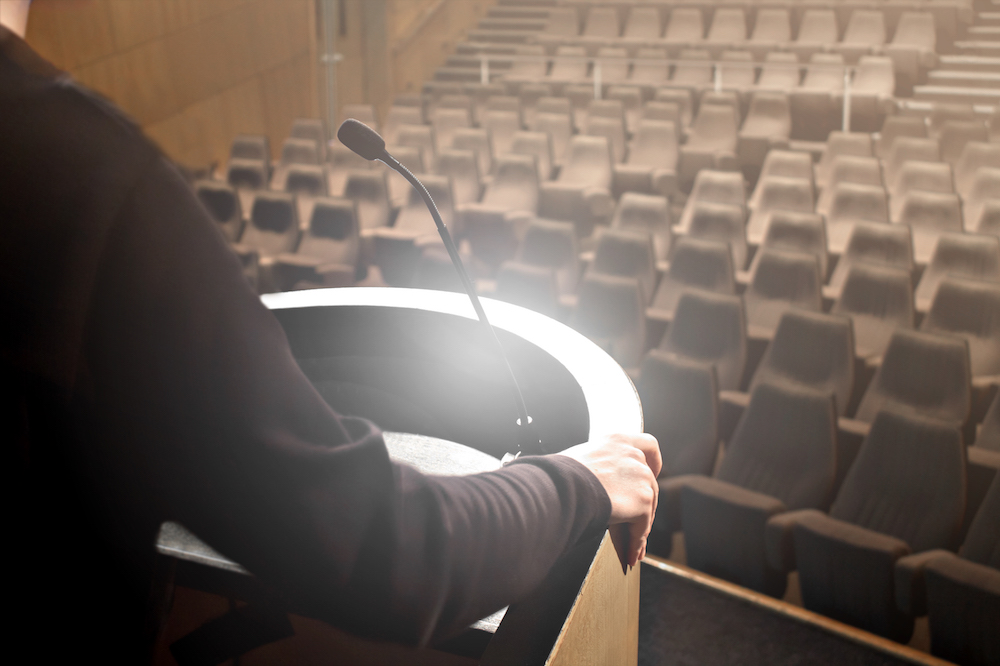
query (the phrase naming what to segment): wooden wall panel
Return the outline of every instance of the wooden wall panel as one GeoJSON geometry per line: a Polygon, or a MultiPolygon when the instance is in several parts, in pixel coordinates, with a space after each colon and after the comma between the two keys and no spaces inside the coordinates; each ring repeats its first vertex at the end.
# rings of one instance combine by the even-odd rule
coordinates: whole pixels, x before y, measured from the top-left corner
{"type": "Polygon", "coordinates": [[[29,17],[27,41],[45,57],[86,85],[109,97],[140,123],[171,157],[184,164],[198,166],[225,161],[232,138],[239,133],[267,133],[277,153],[294,117],[319,117],[315,81],[315,53],[314,0],[63,0],[33,4],[29,17]]]}

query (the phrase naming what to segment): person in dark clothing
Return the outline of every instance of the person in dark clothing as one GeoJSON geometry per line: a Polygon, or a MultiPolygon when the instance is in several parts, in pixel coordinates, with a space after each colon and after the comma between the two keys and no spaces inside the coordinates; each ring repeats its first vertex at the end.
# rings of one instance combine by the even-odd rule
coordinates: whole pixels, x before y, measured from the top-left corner
{"type": "Polygon", "coordinates": [[[8,525],[14,641],[34,645],[38,654],[96,654],[106,663],[135,662],[143,652],[141,628],[157,529],[165,519],[180,522],[284,596],[320,610],[321,619],[358,635],[419,645],[431,644],[532,591],[561,553],[613,522],[631,522],[630,564],[641,558],[655,506],[660,457],[655,440],[645,435],[607,437],[554,455],[524,458],[496,472],[466,477],[429,477],[390,461],[379,429],[363,419],[335,414],[298,369],[279,324],[247,285],[235,256],[174,167],[119,111],[40,59],[18,36],[0,27],[0,356],[8,525]]]}

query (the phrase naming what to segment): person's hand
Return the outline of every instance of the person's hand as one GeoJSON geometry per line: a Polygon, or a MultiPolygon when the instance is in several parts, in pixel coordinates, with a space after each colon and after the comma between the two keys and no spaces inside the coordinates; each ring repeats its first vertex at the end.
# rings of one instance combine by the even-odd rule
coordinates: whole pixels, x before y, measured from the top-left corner
{"type": "Polygon", "coordinates": [[[566,449],[560,453],[576,460],[588,468],[599,480],[610,498],[612,508],[610,524],[627,523],[629,528],[629,540],[626,559],[628,564],[633,566],[645,555],[646,541],[652,525],[658,499],[658,486],[656,478],[661,469],[662,463],[659,447],[655,438],[647,434],[626,435],[618,434],[601,437],[595,440],[566,449]]]}

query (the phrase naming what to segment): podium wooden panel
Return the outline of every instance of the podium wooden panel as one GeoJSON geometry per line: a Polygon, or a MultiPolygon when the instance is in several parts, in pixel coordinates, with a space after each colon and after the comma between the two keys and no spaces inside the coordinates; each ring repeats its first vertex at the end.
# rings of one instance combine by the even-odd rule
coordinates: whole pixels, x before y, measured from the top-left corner
{"type": "MultiPolygon", "coordinates": [[[[368,417],[386,430],[417,435],[388,434],[387,444],[394,458],[430,473],[472,473],[499,465],[498,458],[513,448],[516,415],[504,369],[465,295],[423,290],[356,288],[291,292],[263,297],[283,326],[297,362],[327,401],[338,411],[368,417]]],[[[608,534],[580,544],[558,562],[538,590],[502,613],[474,624],[459,640],[485,666],[516,664],[604,664],[631,666],[637,663],[639,566],[624,573],[608,534]]],[[[601,349],[568,327],[541,315],[509,304],[484,299],[484,306],[505,349],[546,452],[553,452],[608,432],[642,432],[642,412],[636,391],[624,371],[601,349]]],[[[253,602],[261,594],[252,575],[176,525],[166,525],[157,546],[170,571],[170,582],[253,602]]]]}

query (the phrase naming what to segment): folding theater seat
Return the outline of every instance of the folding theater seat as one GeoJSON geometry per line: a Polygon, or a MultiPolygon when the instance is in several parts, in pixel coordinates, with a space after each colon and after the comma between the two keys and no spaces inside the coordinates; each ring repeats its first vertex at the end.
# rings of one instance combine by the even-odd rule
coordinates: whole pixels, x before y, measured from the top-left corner
{"type": "Polygon", "coordinates": [[[453,146],[452,140],[456,129],[471,127],[471,114],[469,108],[456,108],[438,107],[431,112],[431,123],[436,141],[435,150],[439,151],[453,146]]]}
{"type": "Polygon", "coordinates": [[[771,249],[762,249],[758,260],[755,256],[755,270],[744,295],[747,314],[748,330],[751,337],[767,339],[772,338],[783,313],[792,307],[821,312],[822,300],[821,289],[822,283],[819,273],[819,265],[815,255],[771,249]]]}
{"type": "Polygon", "coordinates": [[[591,115],[586,119],[584,135],[604,137],[608,140],[614,165],[622,164],[626,156],[626,139],[623,119],[621,117],[615,118],[591,115]]]}
{"type": "Polygon", "coordinates": [[[965,226],[970,229],[981,216],[983,207],[987,201],[1000,199],[1000,169],[989,167],[981,167],[975,173],[968,191],[963,197],[965,226]]]}
{"type": "MultiPolygon", "coordinates": [[[[421,174],[427,172],[426,163],[424,156],[424,149],[418,146],[390,146],[386,149],[402,165],[414,174],[421,174]]],[[[385,170],[391,207],[398,209],[405,206],[413,186],[400,174],[393,170],[385,170]]],[[[335,192],[331,189],[331,196],[343,196],[347,175],[351,172],[347,171],[339,176],[340,184],[339,190],[335,192]]]]}
{"type": "Polygon", "coordinates": [[[677,477],[661,482],[661,502],[668,505],[679,487],[687,564],[694,568],[769,595],[781,597],[785,591],[787,574],[768,565],[765,544],[765,526],[771,517],[790,510],[825,509],[831,499],[836,470],[835,411],[831,395],[781,383],[762,382],[755,387],[746,410],[714,477],[695,476],[677,477]]]}
{"type": "Polygon", "coordinates": [[[883,265],[853,262],[844,272],[844,278],[830,313],[850,317],[853,322],[857,357],[865,359],[877,359],[883,357],[895,331],[914,328],[914,312],[913,291],[910,271],[883,265]]]}
{"type": "Polygon", "coordinates": [[[535,132],[521,131],[514,134],[511,141],[511,154],[531,156],[535,158],[539,180],[544,182],[552,179],[554,159],[551,134],[543,132],[535,132]]]}
{"type": "Polygon", "coordinates": [[[888,223],[888,203],[885,189],[879,186],[872,186],[849,183],[840,183],[834,187],[827,217],[827,234],[830,252],[836,254],[842,253],[855,226],[859,223],[888,223]]]}
{"type": "Polygon", "coordinates": [[[773,176],[787,178],[798,178],[807,180],[812,184],[813,174],[813,163],[811,155],[805,152],[774,149],[768,152],[762,165],[757,183],[749,201],[749,206],[754,209],[759,202],[768,177],[773,176]]]}
{"type": "Polygon", "coordinates": [[[540,188],[535,159],[531,155],[508,154],[497,159],[496,174],[487,185],[481,201],[466,203],[457,209],[464,235],[469,242],[474,255],[492,268],[515,255],[519,240],[538,209],[539,193],[540,188]]]}
{"type": "Polygon", "coordinates": [[[270,162],[271,156],[268,137],[260,135],[250,135],[240,134],[233,139],[230,149],[230,159],[241,159],[254,160],[266,163],[270,162]]]}
{"type": "MultiPolygon", "coordinates": [[[[880,56],[862,56],[859,61],[851,85],[850,127],[855,131],[871,132],[876,131],[881,127],[887,114],[895,111],[894,92],[896,85],[892,59],[880,56]]],[[[846,93],[837,93],[832,96],[833,103],[842,109],[844,103],[843,98],[846,93]]]]}
{"type": "Polygon", "coordinates": [[[978,511],[957,554],[941,548],[901,558],[896,565],[896,597],[898,610],[911,615],[928,615],[932,654],[956,663],[984,666],[997,663],[1000,658],[1000,634],[995,630],[1000,623],[1000,530],[1000,475],[996,475],[978,511]]]}
{"type": "Polygon", "coordinates": [[[739,297],[701,291],[689,290],[682,293],[677,305],[672,322],[658,348],[667,353],[697,361],[714,367],[719,390],[737,389],[746,361],[746,328],[743,305],[739,297]]]}
{"type": "Polygon", "coordinates": [[[597,273],[589,270],[580,283],[576,308],[572,318],[573,327],[603,348],[624,368],[638,368],[645,348],[645,310],[641,286],[636,279],[597,273]]]}
{"type": "Polygon", "coordinates": [[[241,203],[241,210],[249,210],[252,204],[254,192],[267,188],[269,176],[269,167],[264,161],[253,159],[233,158],[228,161],[226,176],[226,182],[236,189],[241,203]]]}
{"type": "MultiPolygon", "coordinates": [[[[299,242],[300,233],[297,209],[294,196],[286,193],[260,191],[255,194],[248,223],[241,237],[241,245],[255,249],[263,263],[270,263],[274,256],[287,252],[294,252],[299,242]]],[[[274,289],[266,278],[262,287],[269,291],[274,289]]]]}
{"type": "Polygon", "coordinates": [[[669,82],[665,84],[666,87],[683,89],[694,95],[712,84],[713,76],[713,68],[710,63],[711,55],[707,50],[697,49],[682,49],[678,55],[678,60],[674,65],[673,73],[669,82]]]}
{"type": "Polygon", "coordinates": [[[211,217],[217,224],[228,242],[233,243],[237,242],[242,234],[244,225],[238,193],[232,186],[218,181],[208,180],[201,180],[196,182],[194,187],[196,195],[211,217]]]}
{"type": "Polygon", "coordinates": [[[985,383],[1000,383],[1000,292],[1000,283],[946,277],[940,283],[929,310],[920,326],[922,331],[960,337],[967,342],[971,360],[972,377],[985,383]]]}
{"type": "Polygon", "coordinates": [[[713,58],[718,58],[722,51],[732,47],[742,45],[747,36],[745,11],[741,8],[717,7],[714,12],[713,18],[704,45],[710,50],[713,58]]]}
{"type": "Polygon", "coordinates": [[[766,234],[769,218],[772,213],[779,210],[803,213],[812,213],[814,209],[814,194],[812,184],[807,178],[801,178],[778,176],[769,176],[761,179],[755,191],[757,198],[748,222],[746,231],[748,242],[753,245],[759,245],[766,234]]]}
{"type": "Polygon", "coordinates": [[[609,47],[603,47],[598,49],[594,63],[593,77],[598,80],[603,90],[607,90],[609,85],[620,84],[628,79],[630,68],[627,50],[623,48],[609,47]]]}
{"type": "Polygon", "coordinates": [[[883,169],[885,182],[890,183],[894,182],[899,172],[907,161],[940,162],[940,148],[937,139],[901,136],[896,138],[889,150],[888,154],[883,160],[883,169]]]}
{"type": "Polygon", "coordinates": [[[956,195],[914,190],[903,196],[899,216],[897,223],[910,226],[913,234],[914,258],[917,264],[925,265],[929,262],[938,238],[944,233],[962,233],[963,227],[961,203],[956,195]]]}
{"type": "Polygon", "coordinates": [[[985,125],[981,120],[967,121],[952,120],[945,122],[938,136],[941,147],[941,158],[954,165],[960,158],[965,147],[970,142],[984,142],[989,141],[985,125]]]}
{"type": "Polygon", "coordinates": [[[624,163],[616,163],[613,168],[613,193],[618,196],[627,191],[640,192],[670,196],[677,193],[678,131],[673,121],[644,120],[640,122],[628,147],[628,156],[624,163]]]}
{"type": "Polygon", "coordinates": [[[286,166],[292,164],[301,164],[318,165],[323,163],[320,152],[319,146],[314,140],[310,139],[288,138],[283,142],[279,166],[286,166]]]}
{"type": "Polygon", "coordinates": [[[645,97],[649,97],[648,90],[666,84],[669,78],[670,70],[670,63],[664,62],[667,58],[667,51],[662,49],[639,48],[634,56],[638,59],[634,62],[629,80],[630,84],[638,85],[643,87],[645,97]]]}
{"type": "Polygon", "coordinates": [[[496,273],[496,289],[492,296],[498,299],[513,303],[557,319],[562,319],[562,308],[560,307],[559,292],[556,282],[556,271],[551,268],[528,265],[513,261],[504,261],[496,273]]]}
{"type": "Polygon", "coordinates": [[[834,161],[838,156],[845,155],[864,157],[872,157],[872,146],[871,135],[866,133],[833,131],[823,138],[826,140],[826,146],[819,161],[814,168],[816,186],[821,189],[827,185],[830,171],[834,161]]]}
{"type": "MultiPolygon", "coordinates": [[[[326,158],[327,137],[323,122],[318,119],[296,118],[293,122],[289,135],[290,138],[301,139],[315,142],[318,152],[319,163],[325,162],[326,158]]],[[[379,127],[373,108],[369,105],[345,105],[342,110],[342,118],[354,118],[364,123],[377,131],[379,127]]]]}
{"type": "Polygon", "coordinates": [[[432,171],[436,164],[437,150],[433,127],[425,125],[404,125],[399,128],[396,139],[396,145],[413,147],[421,149],[423,163],[423,167],[420,172],[432,171]]]}
{"type": "Polygon", "coordinates": [[[865,10],[857,9],[852,11],[842,40],[830,46],[831,50],[843,54],[846,62],[851,63],[857,63],[861,57],[871,53],[885,44],[886,34],[883,11],[877,10],[865,10]]]}
{"type": "Polygon", "coordinates": [[[510,92],[514,92],[524,85],[546,81],[549,67],[549,63],[544,46],[532,44],[519,44],[514,47],[514,54],[517,58],[513,60],[511,66],[504,74],[502,79],[510,92]]]}
{"type": "Polygon", "coordinates": [[[573,222],[580,238],[589,236],[596,221],[608,219],[613,211],[613,204],[610,193],[612,181],[612,159],[609,145],[606,137],[577,135],[570,140],[567,158],[556,181],[542,183],[538,214],[544,218],[573,222]]]}
{"type": "Polygon", "coordinates": [[[360,240],[355,203],[349,200],[336,198],[317,199],[312,209],[308,225],[302,236],[295,254],[284,253],[275,257],[272,272],[275,285],[282,290],[313,286],[335,287],[352,285],[357,275],[360,256],[360,240]]]}
{"type": "Polygon", "coordinates": [[[912,191],[923,191],[950,194],[954,192],[952,168],[947,162],[930,162],[914,160],[906,160],[896,172],[895,178],[892,182],[888,183],[890,196],[890,220],[898,221],[906,194],[912,191]]]}
{"type": "Polygon", "coordinates": [[[560,89],[569,83],[580,83],[587,80],[589,71],[589,63],[586,59],[587,54],[583,46],[559,46],[556,50],[551,69],[545,81],[554,85],[554,89],[560,89]]]}
{"type": "Polygon", "coordinates": [[[537,220],[530,223],[519,246],[516,260],[521,264],[553,269],[556,273],[557,284],[560,294],[570,294],[576,291],[580,270],[576,233],[572,223],[537,220]]]}
{"type": "Polygon", "coordinates": [[[885,46],[883,52],[893,60],[897,81],[897,89],[901,95],[911,95],[913,85],[922,81],[927,71],[937,65],[936,46],[937,32],[933,13],[927,12],[903,12],[899,17],[891,43],[885,46]]]}
{"type": "Polygon", "coordinates": [[[790,100],[793,124],[792,131],[792,138],[800,140],[822,141],[827,138],[830,132],[840,127],[842,111],[833,96],[844,88],[844,63],[840,54],[814,53],[806,67],[805,75],[800,86],[790,91],[790,100]]]}
{"type": "Polygon", "coordinates": [[[786,46],[791,40],[791,23],[789,9],[767,8],[762,7],[757,10],[753,30],[749,40],[744,46],[753,52],[755,60],[762,60],[782,47],[786,46]]]}
{"type": "Polygon", "coordinates": [[[688,234],[692,238],[728,244],[732,255],[734,268],[739,271],[747,265],[747,244],[745,222],[745,212],[743,207],[730,204],[717,204],[705,202],[696,202],[693,209],[688,234]]]}
{"type": "Polygon", "coordinates": [[[629,10],[622,36],[623,40],[641,43],[658,40],[662,33],[662,23],[660,13],[657,7],[634,5],[629,10]]]}
{"type": "Polygon", "coordinates": [[[912,235],[908,226],[888,225],[880,223],[859,223],[854,225],[846,246],[828,282],[827,295],[831,298],[837,298],[850,268],[857,263],[867,263],[900,269],[908,275],[913,274],[913,264],[912,235]]]}
{"type": "Polygon", "coordinates": [[[806,62],[815,54],[822,52],[837,42],[839,30],[836,13],[831,9],[807,9],[802,14],[796,39],[789,46],[789,50],[797,55],[800,61],[806,62]]]}
{"type": "Polygon", "coordinates": [[[453,205],[456,207],[478,202],[481,194],[482,184],[478,168],[477,155],[473,150],[446,149],[439,153],[437,163],[437,174],[449,177],[452,183],[453,205]]]}
{"type": "Polygon", "coordinates": [[[499,156],[510,152],[513,135],[521,129],[520,113],[513,111],[491,110],[486,112],[481,126],[489,132],[491,143],[491,148],[493,156],[499,156]]]}
{"type": "Polygon", "coordinates": [[[385,171],[381,170],[359,171],[349,173],[345,183],[343,197],[357,202],[357,217],[362,236],[376,229],[387,226],[390,220],[391,208],[388,188],[385,171]]]}
{"type": "MultiPolygon", "coordinates": [[[[771,90],[789,94],[799,86],[802,75],[794,54],[785,52],[777,52],[771,51],[763,59],[763,64],[755,86],[759,90],[771,90]]],[[[761,12],[768,10],[758,10],[758,17],[761,12]]]]}
{"type": "Polygon", "coordinates": [[[817,511],[790,512],[771,519],[767,526],[767,550],[769,565],[778,570],[798,569],[803,602],[808,609],[903,643],[908,642],[913,630],[913,617],[899,612],[895,603],[895,562],[908,554],[936,548],[953,548],[958,542],[965,504],[965,450],[957,428],[944,423],[886,410],[879,412],[827,515],[817,511]]]}
{"type": "Polygon", "coordinates": [[[638,281],[641,290],[643,311],[651,299],[656,283],[656,267],[652,239],[648,233],[630,230],[612,229],[608,228],[599,232],[594,259],[589,268],[589,273],[632,278],[638,281]]]}
{"type": "Polygon", "coordinates": [[[951,121],[968,122],[973,122],[977,120],[978,116],[972,104],[943,102],[932,103],[931,113],[928,119],[929,136],[935,139],[939,138],[945,124],[951,121]]]}
{"type": "Polygon", "coordinates": [[[608,88],[604,98],[608,100],[615,100],[622,104],[624,112],[625,127],[627,134],[632,135],[637,131],[642,114],[643,92],[641,88],[633,85],[613,85],[608,88]]]}
{"type": "MultiPolygon", "coordinates": [[[[414,283],[415,273],[425,246],[440,243],[436,225],[419,192],[414,188],[406,205],[399,213],[393,227],[374,230],[373,261],[380,269],[383,279],[392,286],[409,286],[414,283]]],[[[450,177],[439,175],[425,175],[421,179],[435,203],[443,222],[459,236],[462,231],[453,227],[455,219],[453,186],[450,177]]]]}
{"type": "Polygon", "coordinates": [[[978,170],[983,167],[1000,168],[1000,144],[971,141],[966,143],[962,153],[958,160],[954,165],[955,189],[963,198],[968,196],[972,189],[978,170]]]}
{"type": "Polygon", "coordinates": [[[455,129],[452,136],[450,147],[454,149],[475,151],[479,167],[479,173],[484,175],[493,173],[494,157],[488,129],[465,127],[455,129]]]}
{"type": "Polygon", "coordinates": [[[684,236],[675,238],[672,246],[669,266],[658,287],[648,314],[648,318],[663,321],[673,320],[678,303],[684,293],[693,290],[732,296],[736,291],[731,251],[727,245],[712,241],[704,241],[684,236]]]}
{"type": "Polygon", "coordinates": [[[873,157],[862,157],[850,155],[838,155],[832,162],[827,177],[827,181],[817,201],[816,209],[818,213],[825,214],[829,212],[832,196],[837,184],[844,183],[852,183],[879,187],[883,186],[881,167],[879,161],[873,157]]]}
{"type": "Polygon", "coordinates": [[[949,233],[940,235],[931,259],[923,273],[915,291],[916,308],[924,313],[929,309],[941,281],[947,277],[961,278],[995,283],[1000,282],[1000,240],[996,237],[967,234],[955,234],[949,233]]]}
{"type": "Polygon", "coordinates": [[[488,111],[514,111],[517,115],[520,122],[522,118],[519,98],[515,95],[509,95],[506,86],[502,83],[465,83],[465,90],[472,102],[472,117],[474,125],[482,125],[488,111]]]}
{"type": "Polygon", "coordinates": [[[789,99],[786,93],[758,91],[754,94],[745,120],[739,133],[737,152],[742,170],[751,180],[755,179],[768,152],[773,149],[787,148],[791,129],[791,115],[789,99]]]}
{"type": "Polygon", "coordinates": [[[615,7],[606,7],[594,6],[589,9],[586,16],[583,30],[580,41],[587,46],[592,54],[598,47],[607,43],[617,41],[621,34],[618,12],[615,7]]]}
{"type": "Polygon", "coordinates": [[[648,234],[653,239],[654,257],[658,265],[666,263],[672,244],[671,215],[669,201],[666,197],[630,192],[621,194],[611,224],[612,229],[631,230],[648,234]]]}
{"type": "Polygon", "coordinates": [[[727,391],[720,392],[720,435],[724,442],[729,440],[750,399],[750,395],[759,384],[768,383],[804,388],[825,395],[834,395],[837,415],[843,415],[847,411],[854,387],[855,351],[852,324],[850,318],[791,309],[784,313],[773,338],[753,375],[747,392],[727,391]]]}
{"type": "Polygon", "coordinates": [[[553,165],[560,166],[565,163],[570,141],[573,134],[572,121],[568,114],[552,113],[537,113],[532,129],[537,132],[543,132],[549,135],[552,145],[553,165]]]}
{"type": "Polygon", "coordinates": [[[698,173],[701,169],[735,170],[739,164],[735,153],[738,139],[736,110],[726,105],[704,104],[700,108],[697,117],[693,123],[687,143],[681,147],[678,172],[681,190],[687,191],[691,188],[698,173]]]}
{"type": "Polygon", "coordinates": [[[757,76],[757,67],[750,51],[738,50],[723,50],[719,56],[715,75],[714,86],[720,91],[735,93],[742,109],[746,107],[746,100],[755,87],[757,76]]]}
{"type": "Polygon", "coordinates": [[[687,474],[709,475],[714,467],[718,446],[717,426],[717,391],[713,367],[659,350],[651,350],[643,360],[637,388],[644,410],[644,430],[657,438],[663,464],[660,479],[687,474]]]}
{"type": "Polygon", "coordinates": [[[672,10],[663,37],[663,42],[671,56],[676,56],[679,51],[691,44],[701,44],[704,40],[704,30],[702,13],[700,8],[688,7],[680,7],[672,10]]]}
{"type": "Polygon", "coordinates": [[[884,120],[879,137],[875,144],[875,152],[876,156],[883,159],[887,157],[894,141],[897,137],[906,136],[918,138],[927,138],[927,128],[925,119],[921,116],[889,115],[884,120]]]}
{"type": "Polygon", "coordinates": [[[746,205],[745,188],[742,175],[737,172],[730,172],[705,169],[698,172],[680,220],[674,232],[683,234],[688,232],[695,202],[704,201],[712,203],[729,204],[742,206],[746,205]]]}
{"type": "Polygon", "coordinates": [[[654,94],[654,101],[677,104],[680,112],[681,123],[680,130],[687,130],[693,121],[694,97],[690,90],[665,87],[659,87],[654,94]]]}
{"type": "Polygon", "coordinates": [[[815,256],[818,261],[821,279],[828,274],[829,262],[825,226],[822,216],[812,213],[803,213],[781,210],[774,210],[769,214],[766,232],[748,271],[752,274],[756,271],[757,258],[761,249],[773,249],[806,253],[815,256]]]}

